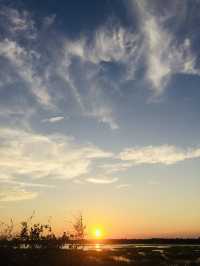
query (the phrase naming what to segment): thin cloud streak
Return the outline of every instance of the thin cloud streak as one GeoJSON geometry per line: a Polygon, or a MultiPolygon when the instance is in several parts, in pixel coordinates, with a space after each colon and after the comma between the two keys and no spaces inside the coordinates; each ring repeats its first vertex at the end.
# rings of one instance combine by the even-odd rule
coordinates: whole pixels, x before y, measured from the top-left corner
{"type": "Polygon", "coordinates": [[[55,123],[63,120],[66,118],[63,116],[54,116],[56,117],[52,117],[45,119],[43,119],[42,122],[44,122],[55,123]]]}
{"type": "Polygon", "coordinates": [[[171,165],[185,160],[192,159],[200,158],[200,148],[194,149],[188,149],[186,150],[180,149],[174,146],[166,145],[162,145],[160,146],[149,146],[143,147],[127,148],[119,154],[119,158],[123,161],[128,161],[132,163],[133,165],[148,164],[158,164],[171,165]]]}
{"type": "Polygon", "coordinates": [[[118,178],[87,178],[86,181],[90,183],[103,185],[104,184],[112,184],[118,181],[118,178]]]}
{"type": "Polygon", "coordinates": [[[38,188],[55,188],[55,186],[53,185],[43,184],[39,183],[35,183],[25,182],[9,179],[1,179],[0,177],[0,183],[8,184],[11,185],[15,185],[19,187],[31,187],[35,188],[33,187],[38,188]]]}
{"type": "Polygon", "coordinates": [[[4,191],[0,191],[0,202],[12,202],[26,200],[30,200],[35,199],[38,195],[38,193],[36,192],[26,191],[25,189],[17,187],[12,187],[14,188],[8,188],[8,189],[4,191]]]}

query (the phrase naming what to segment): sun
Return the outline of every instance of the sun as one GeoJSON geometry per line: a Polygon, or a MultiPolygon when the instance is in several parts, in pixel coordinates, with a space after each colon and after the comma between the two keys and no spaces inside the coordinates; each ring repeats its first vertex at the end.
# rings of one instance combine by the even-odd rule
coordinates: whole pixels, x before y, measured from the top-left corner
{"type": "Polygon", "coordinates": [[[94,231],[94,235],[96,239],[100,239],[102,236],[102,230],[100,228],[96,228],[94,231]]]}

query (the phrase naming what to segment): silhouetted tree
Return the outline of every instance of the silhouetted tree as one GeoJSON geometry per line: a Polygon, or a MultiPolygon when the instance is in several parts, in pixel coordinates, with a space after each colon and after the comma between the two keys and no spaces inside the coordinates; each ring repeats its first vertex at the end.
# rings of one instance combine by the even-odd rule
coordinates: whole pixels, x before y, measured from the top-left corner
{"type": "Polygon", "coordinates": [[[85,231],[86,231],[86,227],[83,222],[83,218],[82,214],[81,214],[76,217],[75,216],[75,220],[73,224],[73,234],[70,235],[70,236],[72,240],[71,248],[75,248],[75,249],[79,248],[83,248],[84,247],[84,243],[86,234],[85,231]]]}

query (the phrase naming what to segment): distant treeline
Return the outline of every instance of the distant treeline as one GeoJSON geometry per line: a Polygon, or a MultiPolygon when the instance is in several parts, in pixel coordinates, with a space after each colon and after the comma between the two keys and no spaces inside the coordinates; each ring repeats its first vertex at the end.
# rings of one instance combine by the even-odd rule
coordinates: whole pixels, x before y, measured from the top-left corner
{"type": "MultiPolygon", "coordinates": [[[[200,245],[200,237],[196,238],[158,238],[140,239],[107,239],[101,240],[101,243],[112,244],[149,244],[147,245],[154,244],[177,244],[196,245],[194,244],[200,245]]],[[[93,242],[92,240],[90,241],[87,242],[89,243],[93,242]]]]}

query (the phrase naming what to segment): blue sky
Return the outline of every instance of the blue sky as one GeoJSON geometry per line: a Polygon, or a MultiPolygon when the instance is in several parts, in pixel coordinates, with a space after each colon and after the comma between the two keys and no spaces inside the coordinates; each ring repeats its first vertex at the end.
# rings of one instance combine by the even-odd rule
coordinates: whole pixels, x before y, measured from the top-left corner
{"type": "Polygon", "coordinates": [[[200,77],[199,44],[200,2],[195,0],[187,1],[128,0],[76,1],[4,1],[0,0],[0,163],[0,205],[3,220],[13,216],[19,221],[36,209],[39,218],[44,219],[50,215],[55,217],[55,225],[58,231],[64,226],[63,217],[74,211],[82,210],[88,222],[89,229],[99,222],[109,236],[193,236],[199,234],[199,194],[200,124],[199,87],[200,77]],[[123,233],[124,219],[127,220],[127,229],[123,233]]]}

